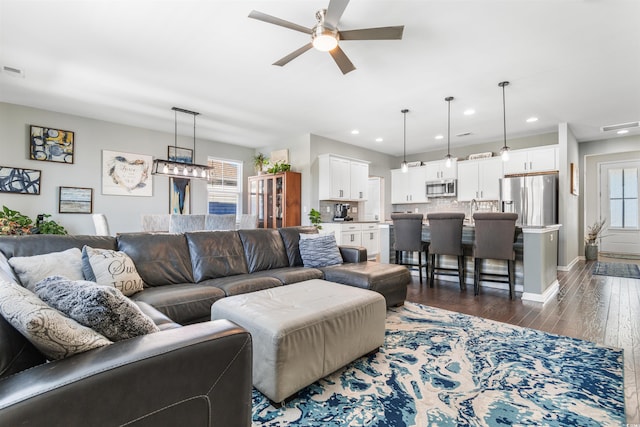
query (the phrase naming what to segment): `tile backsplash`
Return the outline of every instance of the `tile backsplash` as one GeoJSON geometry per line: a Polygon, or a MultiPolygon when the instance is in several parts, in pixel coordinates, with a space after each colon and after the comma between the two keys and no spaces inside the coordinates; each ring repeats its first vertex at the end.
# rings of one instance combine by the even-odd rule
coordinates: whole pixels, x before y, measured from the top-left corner
{"type": "Polygon", "coordinates": [[[470,219],[472,214],[472,208],[474,213],[477,212],[498,212],[499,208],[499,204],[498,201],[480,201],[476,202],[476,206],[472,206],[471,202],[452,200],[447,198],[432,198],[429,203],[393,205],[392,212],[402,212],[421,213],[425,215],[432,212],[460,212],[465,213],[465,218],[470,219]]]}

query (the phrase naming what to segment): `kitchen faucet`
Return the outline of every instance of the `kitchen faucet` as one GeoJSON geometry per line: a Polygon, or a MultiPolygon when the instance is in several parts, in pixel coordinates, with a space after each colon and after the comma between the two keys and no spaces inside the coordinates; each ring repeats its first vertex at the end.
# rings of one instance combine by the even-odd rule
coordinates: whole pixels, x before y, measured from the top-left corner
{"type": "Polygon", "coordinates": [[[470,205],[470,222],[473,223],[475,223],[474,222],[473,218],[474,210],[477,211],[478,209],[478,203],[476,199],[472,199],[470,205]]]}

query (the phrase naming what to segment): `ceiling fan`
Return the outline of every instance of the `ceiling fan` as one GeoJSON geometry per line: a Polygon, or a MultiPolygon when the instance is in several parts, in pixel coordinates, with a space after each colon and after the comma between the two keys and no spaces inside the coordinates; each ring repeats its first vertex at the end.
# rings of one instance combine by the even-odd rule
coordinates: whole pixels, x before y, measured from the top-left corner
{"type": "Polygon", "coordinates": [[[358,40],[401,40],[404,26],[396,26],[348,30],[340,31],[337,26],[344,11],[350,0],[330,0],[328,8],[317,11],[316,16],[317,24],[312,28],[308,28],[267,14],[254,10],[248,15],[251,18],[305,33],[311,36],[312,41],[277,61],[273,65],[283,66],[313,47],[321,51],[328,51],[344,75],[355,69],[355,67],[338,44],[339,41],[358,40]]]}

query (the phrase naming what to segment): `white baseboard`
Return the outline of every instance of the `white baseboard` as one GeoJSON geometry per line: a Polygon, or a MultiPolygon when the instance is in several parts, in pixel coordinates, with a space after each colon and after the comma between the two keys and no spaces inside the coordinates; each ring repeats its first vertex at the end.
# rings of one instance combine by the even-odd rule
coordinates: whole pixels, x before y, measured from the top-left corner
{"type": "Polygon", "coordinates": [[[559,289],[559,283],[556,279],[542,294],[523,292],[522,296],[522,300],[537,302],[544,304],[556,295],[559,289]]]}
{"type": "Polygon", "coordinates": [[[570,271],[573,267],[577,263],[580,261],[586,259],[582,256],[579,256],[575,258],[566,266],[558,266],[557,269],[559,271],[570,271]]]}

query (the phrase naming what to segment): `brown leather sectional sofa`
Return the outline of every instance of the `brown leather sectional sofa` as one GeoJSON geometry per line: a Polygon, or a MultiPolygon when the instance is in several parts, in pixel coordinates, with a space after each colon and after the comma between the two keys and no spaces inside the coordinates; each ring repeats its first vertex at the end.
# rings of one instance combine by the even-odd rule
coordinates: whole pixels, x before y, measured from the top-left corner
{"type": "Polygon", "coordinates": [[[0,316],[0,425],[75,425],[79,422],[92,425],[179,425],[200,426],[223,425],[250,425],[251,409],[251,337],[245,330],[228,321],[209,321],[211,305],[220,298],[318,278],[377,291],[385,297],[388,306],[403,304],[406,296],[406,286],[411,280],[409,272],[401,267],[366,261],[366,250],[356,247],[340,247],[344,264],[317,269],[304,267],[298,247],[299,233],[317,233],[314,227],[293,227],[276,230],[267,229],[201,232],[178,234],[130,233],[114,237],[92,236],[0,236],[0,280],[16,280],[7,261],[12,256],[30,256],[87,246],[124,251],[132,258],[146,288],[130,298],[162,329],[158,333],[121,341],[62,360],[45,363],[45,357],[0,316]]]}

